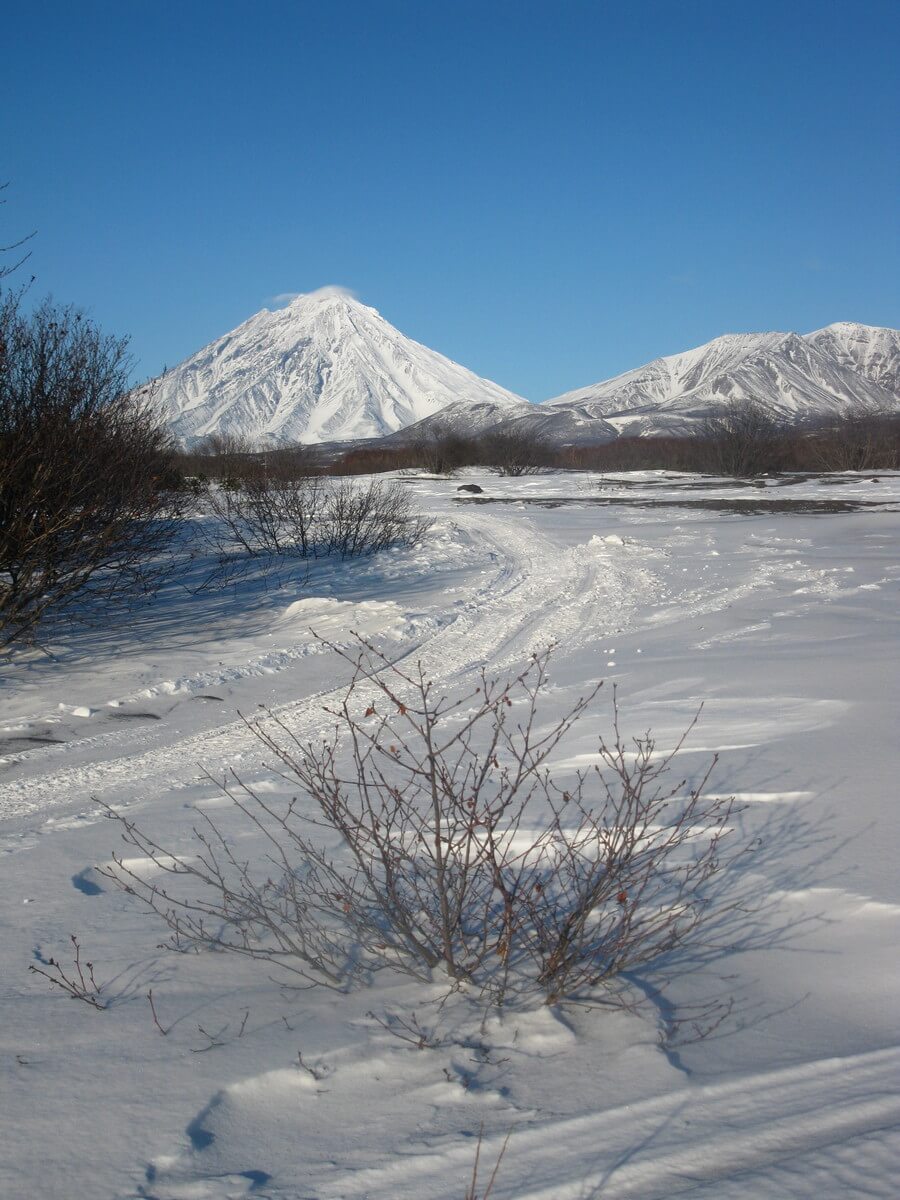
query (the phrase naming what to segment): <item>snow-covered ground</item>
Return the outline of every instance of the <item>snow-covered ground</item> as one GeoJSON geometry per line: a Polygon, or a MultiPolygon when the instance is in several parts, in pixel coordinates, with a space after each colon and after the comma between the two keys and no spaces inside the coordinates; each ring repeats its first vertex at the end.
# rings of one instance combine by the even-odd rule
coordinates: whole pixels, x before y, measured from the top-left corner
{"type": "MultiPolygon", "coordinates": [[[[421,476],[408,483],[436,522],[424,545],[353,564],[280,565],[193,595],[208,565],[198,560],[142,611],[95,627],[56,631],[43,654],[0,668],[0,1004],[0,1194],[5,1200],[289,1198],[293,1200],[440,1200],[464,1196],[482,1126],[482,1189],[509,1130],[512,1134],[492,1195],[498,1200],[539,1200],[895,1196],[900,1175],[900,900],[897,730],[900,726],[900,475],[838,476],[749,485],[649,472],[605,477],[558,473],[512,481],[475,473],[449,481],[421,476]],[[286,791],[240,716],[267,706],[304,739],[331,724],[322,707],[346,680],[346,666],[309,633],[338,642],[356,629],[393,654],[420,660],[447,691],[464,690],[483,665],[502,673],[555,641],[546,725],[599,678],[617,684],[625,728],[671,745],[703,702],[701,721],[682,755],[688,777],[719,752],[710,789],[743,798],[740,836],[750,846],[740,884],[756,902],[717,934],[717,948],[633,1012],[566,1006],[486,1015],[471,998],[395,976],[350,993],[284,990],[261,965],[218,953],[176,955],[158,948],[166,931],[96,870],[122,849],[115,824],[101,817],[92,796],[118,807],[186,855],[199,811],[213,812],[249,859],[261,850],[208,777],[233,769],[264,793],[286,791]],[[27,971],[40,958],[65,957],[74,932],[111,1005],[102,1012],[70,999],[27,971]],[[699,997],[733,995],[732,1015],[706,1039],[663,1036],[699,997]],[[413,1015],[432,1043],[422,1049],[390,1033],[413,1015]],[[481,496],[457,492],[462,482],[479,483],[481,496]]],[[[598,724],[608,730],[609,706],[602,692],[595,717],[575,728],[553,758],[559,775],[592,762],[598,724]]]]}

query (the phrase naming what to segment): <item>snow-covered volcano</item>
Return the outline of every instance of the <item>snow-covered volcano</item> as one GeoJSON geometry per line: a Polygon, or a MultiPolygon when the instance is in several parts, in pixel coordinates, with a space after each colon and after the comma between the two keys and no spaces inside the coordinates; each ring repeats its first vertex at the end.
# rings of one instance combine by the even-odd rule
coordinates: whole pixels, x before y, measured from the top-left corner
{"type": "Polygon", "coordinates": [[[377,312],[338,289],[329,288],[299,296],[279,311],[264,310],[166,373],[157,385],[156,397],[175,436],[187,446],[212,433],[238,435],[260,444],[310,443],[380,437],[423,419],[453,402],[496,405],[500,411],[521,408],[522,399],[400,333],[377,312]]]}
{"type": "Polygon", "coordinates": [[[900,331],[841,322],[806,335],[779,332],[725,335],[694,349],[658,359],[636,370],[544,402],[540,407],[545,435],[581,439],[609,440],[611,430],[633,435],[657,432],[687,433],[694,422],[732,400],[756,400],[785,421],[826,415],[862,405],[882,409],[900,408],[900,331]]]}

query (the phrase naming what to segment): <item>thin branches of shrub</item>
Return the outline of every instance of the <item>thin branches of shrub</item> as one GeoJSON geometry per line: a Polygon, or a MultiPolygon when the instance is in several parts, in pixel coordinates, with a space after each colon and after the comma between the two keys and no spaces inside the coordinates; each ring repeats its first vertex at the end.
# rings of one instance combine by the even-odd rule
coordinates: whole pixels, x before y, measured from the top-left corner
{"type": "Polygon", "coordinates": [[[326,554],[337,554],[344,558],[367,555],[394,546],[412,546],[418,543],[430,527],[430,520],[419,515],[409,492],[398,483],[369,482],[363,485],[355,485],[347,480],[328,486],[322,521],[322,545],[326,554]]]}
{"type": "Polygon", "coordinates": [[[250,722],[294,794],[284,801],[259,793],[235,776],[219,785],[266,845],[265,862],[255,867],[240,858],[222,827],[204,813],[191,858],[175,856],[120,813],[105,809],[120,824],[124,840],[165,874],[190,885],[182,894],[136,875],[118,855],[108,873],[166,921],[178,948],[206,946],[231,950],[289,970],[307,982],[344,988],[386,967],[426,981],[436,972],[500,1005],[526,1001],[614,997],[616,979],[700,937],[727,903],[719,876],[731,866],[733,800],[704,792],[710,769],[693,786],[673,776],[674,762],[695,722],[673,746],[662,751],[649,733],[628,740],[621,731],[618,701],[613,696],[611,736],[599,736],[596,767],[557,783],[549,764],[563,739],[594,705],[600,685],[546,724],[541,712],[549,684],[549,652],[537,655],[512,679],[482,678],[463,696],[447,696],[419,668],[405,669],[362,640],[353,652],[330,647],[352,664],[353,677],[333,715],[334,732],[319,742],[303,742],[274,715],[250,722]]]}
{"type": "Polygon", "coordinates": [[[479,1172],[481,1164],[481,1158],[484,1145],[484,1126],[482,1121],[477,1141],[471,1178],[465,1192],[464,1200],[490,1200],[501,1167],[512,1135],[512,1129],[507,1133],[498,1153],[486,1185],[483,1191],[480,1190],[479,1172]]]}
{"type": "Polygon", "coordinates": [[[502,476],[517,477],[533,475],[553,462],[553,452],[540,436],[524,428],[514,426],[510,428],[501,428],[485,436],[481,444],[481,455],[485,464],[502,476]]]}
{"type": "Polygon", "coordinates": [[[250,555],[286,555],[305,559],[338,555],[343,559],[369,555],[393,546],[412,546],[421,541],[431,524],[418,513],[409,492],[396,482],[371,481],[362,485],[346,480],[335,481],[316,475],[285,477],[260,470],[244,478],[239,487],[209,490],[207,504],[217,523],[217,536],[232,548],[250,555]]]}
{"type": "Polygon", "coordinates": [[[98,1010],[105,1010],[108,1005],[102,994],[103,985],[96,981],[93,962],[82,962],[80,944],[75,934],[71,934],[70,939],[73,949],[73,959],[71,968],[65,968],[59,960],[53,957],[47,959],[39,958],[40,965],[30,964],[29,971],[48,980],[50,984],[66,993],[70,998],[77,999],[98,1010]]]}
{"type": "Polygon", "coordinates": [[[753,400],[744,399],[730,401],[709,414],[698,427],[697,432],[701,447],[707,453],[707,468],[722,474],[745,477],[780,469],[783,465],[783,450],[786,439],[784,425],[765,405],[753,400]]]}
{"type": "Polygon", "coordinates": [[[130,363],[126,340],[105,335],[80,312],[44,301],[29,313],[23,310],[19,293],[0,299],[0,647],[34,636],[38,624],[50,613],[82,614],[82,601],[128,601],[157,587],[164,573],[160,557],[178,535],[180,504],[169,490],[171,440],[149,397],[140,398],[129,390],[130,363]]]}

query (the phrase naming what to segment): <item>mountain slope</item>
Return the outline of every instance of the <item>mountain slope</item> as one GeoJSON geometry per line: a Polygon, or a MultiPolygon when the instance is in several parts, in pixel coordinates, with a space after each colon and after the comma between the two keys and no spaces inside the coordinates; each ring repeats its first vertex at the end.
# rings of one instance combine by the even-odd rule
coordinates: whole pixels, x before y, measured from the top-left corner
{"type": "Polygon", "coordinates": [[[789,421],[837,412],[859,405],[896,409],[900,376],[900,331],[841,323],[805,336],[792,333],[729,334],[689,351],[660,358],[636,370],[544,402],[539,408],[554,415],[545,431],[556,440],[572,440],[565,436],[577,423],[577,440],[607,440],[617,432],[632,435],[664,432],[685,433],[701,418],[728,402],[751,399],[764,404],[774,415],[789,421]]]}
{"type": "Polygon", "coordinates": [[[265,309],[164,375],[155,396],[175,436],[187,446],[212,433],[238,435],[265,444],[351,440],[383,436],[431,415],[452,402],[493,404],[501,415],[526,403],[510,392],[404,336],[372,309],[334,288],[299,296],[285,308],[272,312],[265,309]]]}
{"type": "Polygon", "coordinates": [[[405,445],[447,436],[466,438],[476,437],[500,425],[506,425],[538,411],[536,406],[525,400],[501,404],[492,399],[481,401],[454,401],[437,412],[410,425],[391,435],[388,441],[405,445]]]}
{"type": "Polygon", "coordinates": [[[849,322],[840,322],[806,335],[807,340],[843,364],[855,370],[896,397],[900,395],[900,330],[868,326],[849,322]]]}

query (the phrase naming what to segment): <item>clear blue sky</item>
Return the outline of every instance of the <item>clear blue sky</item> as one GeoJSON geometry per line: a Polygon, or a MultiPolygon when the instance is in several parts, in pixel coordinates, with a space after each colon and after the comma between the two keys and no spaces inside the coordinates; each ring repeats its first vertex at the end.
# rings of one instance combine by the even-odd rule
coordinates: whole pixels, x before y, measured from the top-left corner
{"type": "Polygon", "coordinates": [[[7,4],[2,21],[0,178],[11,181],[0,214],[0,244],[36,227],[31,263],[37,291],[85,306],[106,329],[130,335],[144,376],[173,364],[285,293],[337,284],[349,287],[407,334],[535,401],[735,330],[810,329],[841,319],[900,326],[898,70],[899,0],[742,2],[738,0],[598,1],[343,0],[40,2],[7,4]]]}

